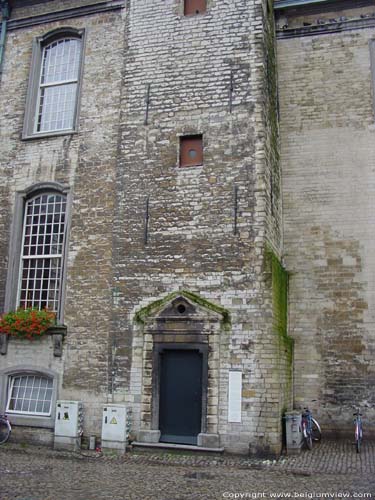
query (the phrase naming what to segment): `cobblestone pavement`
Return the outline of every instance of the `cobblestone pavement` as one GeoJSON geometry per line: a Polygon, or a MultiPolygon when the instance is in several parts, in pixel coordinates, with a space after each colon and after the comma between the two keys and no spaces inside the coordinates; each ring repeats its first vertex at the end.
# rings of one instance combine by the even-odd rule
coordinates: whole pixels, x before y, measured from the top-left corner
{"type": "Polygon", "coordinates": [[[0,500],[173,500],[263,498],[346,498],[351,500],[361,498],[375,498],[375,442],[366,442],[360,455],[356,454],[353,444],[344,441],[334,442],[327,441],[316,445],[312,451],[303,451],[299,456],[284,456],[277,460],[266,460],[220,455],[212,456],[164,451],[153,452],[134,450],[121,457],[85,451],[79,453],[59,452],[46,448],[19,445],[13,443],[0,446],[0,500]]]}

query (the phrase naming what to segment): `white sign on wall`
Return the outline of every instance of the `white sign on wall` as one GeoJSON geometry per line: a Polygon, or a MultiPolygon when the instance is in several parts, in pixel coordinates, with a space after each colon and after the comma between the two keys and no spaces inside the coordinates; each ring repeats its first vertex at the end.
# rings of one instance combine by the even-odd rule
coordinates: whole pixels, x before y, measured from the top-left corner
{"type": "Polygon", "coordinates": [[[242,371],[229,371],[229,384],[228,407],[228,422],[239,423],[241,422],[241,414],[242,392],[242,371]]]}

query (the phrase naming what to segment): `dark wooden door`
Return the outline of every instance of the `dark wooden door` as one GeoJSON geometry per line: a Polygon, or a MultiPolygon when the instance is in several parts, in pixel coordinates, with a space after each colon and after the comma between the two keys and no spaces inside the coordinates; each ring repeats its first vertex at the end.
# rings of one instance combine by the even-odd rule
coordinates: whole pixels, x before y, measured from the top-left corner
{"type": "Polygon", "coordinates": [[[197,350],[166,350],[161,353],[159,417],[159,426],[161,433],[160,441],[184,444],[197,444],[197,436],[201,431],[202,407],[202,355],[197,350]]]}

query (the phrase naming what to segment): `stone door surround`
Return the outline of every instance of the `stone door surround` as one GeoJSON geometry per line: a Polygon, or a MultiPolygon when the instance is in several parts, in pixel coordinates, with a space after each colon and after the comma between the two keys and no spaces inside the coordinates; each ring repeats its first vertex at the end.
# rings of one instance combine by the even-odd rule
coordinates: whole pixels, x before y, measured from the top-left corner
{"type": "Polygon", "coordinates": [[[198,446],[217,448],[219,444],[218,424],[219,388],[220,384],[219,375],[221,336],[226,333],[222,323],[229,318],[226,311],[219,306],[205,301],[188,292],[176,292],[161,303],[155,302],[155,310],[150,306],[145,310],[138,313],[144,323],[143,328],[144,340],[143,344],[141,408],[141,425],[138,438],[140,442],[158,443],[160,438],[159,421],[160,367],[160,352],[166,349],[195,349],[202,353],[203,359],[202,396],[202,421],[201,432],[198,436],[198,446]]]}

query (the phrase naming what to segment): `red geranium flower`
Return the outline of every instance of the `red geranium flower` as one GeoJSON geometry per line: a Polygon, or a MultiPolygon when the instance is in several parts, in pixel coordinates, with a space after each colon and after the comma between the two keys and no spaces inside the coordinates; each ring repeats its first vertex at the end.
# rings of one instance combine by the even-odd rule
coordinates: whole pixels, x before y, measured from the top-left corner
{"type": "Polygon", "coordinates": [[[56,315],[53,311],[46,309],[39,310],[35,308],[20,308],[14,311],[3,314],[0,318],[0,333],[32,340],[33,338],[42,336],[47,331],[49,327],[55,324],[56,319],[56,315]]]}

